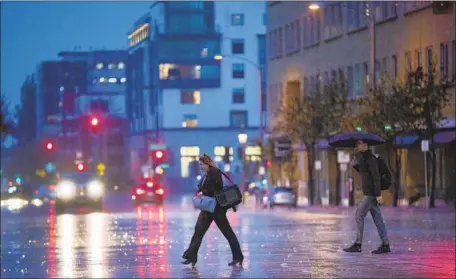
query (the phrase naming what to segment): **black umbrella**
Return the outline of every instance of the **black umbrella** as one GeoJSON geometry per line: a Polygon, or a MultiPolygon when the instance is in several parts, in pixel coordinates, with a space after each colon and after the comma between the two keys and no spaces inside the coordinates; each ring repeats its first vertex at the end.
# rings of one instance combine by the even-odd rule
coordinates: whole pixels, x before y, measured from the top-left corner
{"type": "Polygon", "coordinates": [[[379,136],[375,134],[362,132],[347,132],[343,133],[333,136],[329,141],[329,145],[335,148],[352,148],[356,146],[356,142],[360,140],[370,145],[377,145],[385,143],[385,140],[379,136]]]}

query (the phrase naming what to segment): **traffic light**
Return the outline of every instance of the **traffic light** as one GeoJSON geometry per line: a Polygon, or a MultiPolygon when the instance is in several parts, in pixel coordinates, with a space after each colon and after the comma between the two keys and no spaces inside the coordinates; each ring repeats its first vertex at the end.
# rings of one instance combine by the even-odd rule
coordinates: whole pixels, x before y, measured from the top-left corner
{"type": "Polygon", "coordinates": [[[355,127],[356,131],[361,132],[363,130],[361,126],[357,126],[355,127]]]}
{"type": "Polygon", "coordinates": [[[93,133],[97,133],[99,131],[100,121],[98,117],[94,116],[90,118],[90,126],[91,130],[93,133]]]}
{"type": "Polygon", "coordinates": [[[78,172],[83,172],[85,170],[85,166],[84,163],[78,163],[77,165],[76,163],[76,168],[78,172]]]}
{"type": "Polygon", "coordinates": [[[47,142],[45,147],[47,151],[53,151],[54,149],[54,144],[51,142],[47,142]]]}
{"type": "Polygon", "coordinates": [[[159,149],[161,150],[153,150],[152,153],[152,159],[154,167],[164,164],[167,162],[167,151],[163,149],[159,149]]]}

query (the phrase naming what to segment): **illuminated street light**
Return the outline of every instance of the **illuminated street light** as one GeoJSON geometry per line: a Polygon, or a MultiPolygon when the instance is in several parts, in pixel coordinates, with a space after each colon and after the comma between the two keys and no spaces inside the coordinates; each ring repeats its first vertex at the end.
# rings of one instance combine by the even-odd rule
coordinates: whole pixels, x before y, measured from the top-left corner
{"type": "Polygon", "coordinates": [[[248,135],[245,133],[239,133],[238,136],[238,140],[241,145],[245,145],[247,143],[248,135]]]}
{"type": "Polygon", "coordinates": [[[217,60],[222,60],[223,58],[223,56],[221,55],[218,55],[214,56],[214,59],[217,60]]]}
{"type": "Polygon", "coordinates": [[[310,4],[308,8],[311,10],[316,11],[314,10],[319,10],[320,8],[320,6],[318,4],[314,3],[312,4],[310,4]]]}

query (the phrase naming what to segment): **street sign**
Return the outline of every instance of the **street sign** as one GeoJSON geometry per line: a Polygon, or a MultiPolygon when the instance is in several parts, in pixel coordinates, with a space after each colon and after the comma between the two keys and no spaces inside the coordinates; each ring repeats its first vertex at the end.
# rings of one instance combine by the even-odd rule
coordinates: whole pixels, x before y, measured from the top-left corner
{"type": "Polygon", "coordinates": [[[315,169],[317,170],[321,170],[322,166],[322,164],[320,160],[316,160],[318,161],[315,161],[315,169]]]}
{"type": "Polygon", "coordinates": [[[350,154],[348,152],[342,151],[338,151],[337,154],[337,162],[341,164],[346,164],[350,162],[350,154]]]}
{"type": "Polygon", "coordinates": [[[422,140],[421,143],[421,151],[424,152],[428,152],[429,150],[429,141],[427,140],[422,140]]]}
{"type": "Polygon", "coordinates": [[[340,166],[340,171],[344,172],[347,171],[347,164],[345,163],[341,163],[340,166]]]}
{"type": "Polygon", "coordinates": [[[286,137],[282,138],[277,140],[273,142],[274,146],[274,156],[278,158],[289,157],[291,152],[292,147],[292,143],[290,139],[286,137]]]}

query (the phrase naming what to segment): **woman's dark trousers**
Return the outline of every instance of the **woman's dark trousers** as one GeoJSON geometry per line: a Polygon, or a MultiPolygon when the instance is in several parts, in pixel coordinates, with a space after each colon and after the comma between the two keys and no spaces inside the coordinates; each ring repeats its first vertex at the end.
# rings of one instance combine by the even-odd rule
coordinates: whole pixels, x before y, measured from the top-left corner
{"type": "Polygon", "coordinates": [[[243,255],[240,246],[239,242],[227,218],[226,214],[226,210],[218,206],[217,206],[214,212],[215,213],[211,213],[203,211],[200,212],[197,222],[195,226],[195,230],[189,246],[187,250],[183,253],[183,258],[193,261],[197,262],[197,257],[198,251],[200,247],[204,236],[213,221],[214,221],[225,237],[228,241],[232,252],[233,260],[243,260],[243,255]]]}

